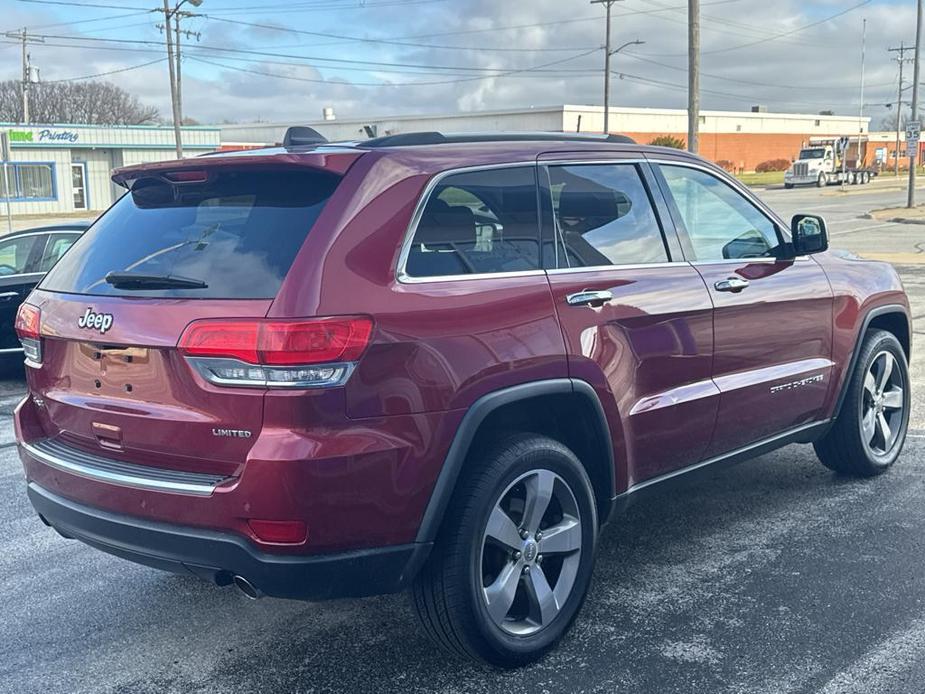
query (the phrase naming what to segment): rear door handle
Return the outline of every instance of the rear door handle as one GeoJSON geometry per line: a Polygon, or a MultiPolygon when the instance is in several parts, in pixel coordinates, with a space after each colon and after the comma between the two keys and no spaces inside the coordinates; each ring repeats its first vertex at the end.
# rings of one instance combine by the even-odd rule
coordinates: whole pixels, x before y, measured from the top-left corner
{"type": "Polygon", "coordinates": [[[738,277],[731,277],[727,279],[718,281],[713,285],[717,291],[728,292],[737,292],[741,291],[749,286],[749,281],[746,279],[738,277]]]}
{"type": "Polygon", "coordinates": [[[0,293],[0,303],[8,302],[20,296],[18,292],[12,291],[0,293]]]}
{"type": "Polygon", "coordinates": [[[567,296],[567,303],[571,306],[581,306],[586,305],[595,306],[599,306],[614,299],[611,291],[607,290],[601,290],[599,291],[584,291],[572,294],[567,296]]]}

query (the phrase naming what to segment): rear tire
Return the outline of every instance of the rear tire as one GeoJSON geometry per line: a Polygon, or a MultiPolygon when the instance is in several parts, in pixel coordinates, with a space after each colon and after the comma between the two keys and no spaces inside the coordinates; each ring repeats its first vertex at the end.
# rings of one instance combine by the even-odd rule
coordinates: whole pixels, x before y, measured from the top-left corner
{"type": "Polygon", "coordinates": [[[529,434],[517,434],[504,439],[477,460],[468,461],[473,469],[461,479],[432,554],[412,586],[413,604],[425,630],[436,643],[452,653],[503,667],[522,666],[538,659],[555,646],[574,621],[584,601],[592,575],[598,526],[593,491],[585,469],[572,451],[554,439],[529,434]]]}
{"type": "Polygon", "coordinates": [[[838,473],[851,476],[868,477],[882,474],[895,462],[902,450],[909,421],[910,401],[910,384],[905,354],[894,334],[881,330],[871,330],[865,335],[840,413],[829,432],[814,445],[817,456],[825,466],[838,473]]]}

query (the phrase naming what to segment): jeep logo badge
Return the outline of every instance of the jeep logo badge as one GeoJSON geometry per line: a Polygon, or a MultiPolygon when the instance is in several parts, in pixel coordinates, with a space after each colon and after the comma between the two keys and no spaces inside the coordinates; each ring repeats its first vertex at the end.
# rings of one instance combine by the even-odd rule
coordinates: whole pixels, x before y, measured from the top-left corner
{"type": "Polygon", "coordinates": [[[84,315],[79,318],[77,322],[78,327],[84,329],[95,329],[102,333],[108,332],[113,322],[113,318],[112,314],[95,313],[92,308],[88,307],[84,315]]]}

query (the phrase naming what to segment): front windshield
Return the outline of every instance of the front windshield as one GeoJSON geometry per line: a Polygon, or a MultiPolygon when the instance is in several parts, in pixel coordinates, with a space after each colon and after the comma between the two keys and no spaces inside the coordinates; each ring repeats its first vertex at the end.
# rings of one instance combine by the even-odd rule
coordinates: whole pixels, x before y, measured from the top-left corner
{"type": "Polygon", "coordinates": [[[800,160],[813,159],[820,159],[824,157],[825,151],[824,149],[815,148],[813,149],[805,149],[801,150],[799,157],[800,160]]]}

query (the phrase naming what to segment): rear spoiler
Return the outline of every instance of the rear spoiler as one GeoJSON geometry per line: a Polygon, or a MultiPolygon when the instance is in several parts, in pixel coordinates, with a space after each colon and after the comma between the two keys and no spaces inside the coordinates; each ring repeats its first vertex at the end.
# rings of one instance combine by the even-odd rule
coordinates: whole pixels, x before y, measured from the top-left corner
{"type": "Polygon", "coordinates": [[[135,181],[145,178],[160,178],[173,183],[196,182],[195,172],[205,172],[222,168],[253,169],[292,167],[306,167],[325,170],[343,176],[353,163],[366,153],[362,150],[332,147],[301,152],[281,149],[252,150],[217,154],[206,159],[198,158],[140,164],[119,168],[113,171],[110,179],[117,185],[130,190],[135,181]]]}

